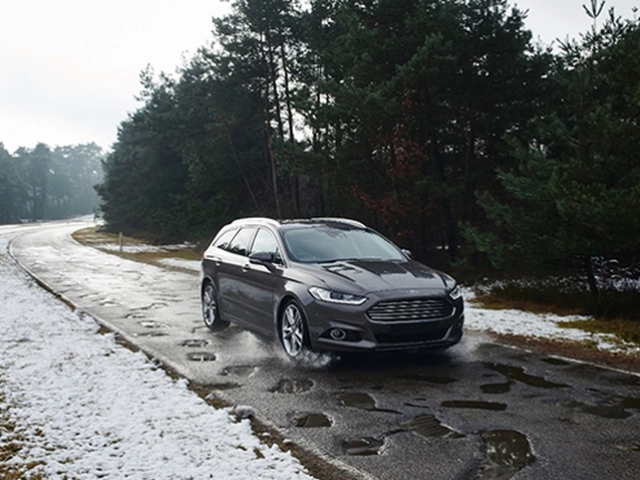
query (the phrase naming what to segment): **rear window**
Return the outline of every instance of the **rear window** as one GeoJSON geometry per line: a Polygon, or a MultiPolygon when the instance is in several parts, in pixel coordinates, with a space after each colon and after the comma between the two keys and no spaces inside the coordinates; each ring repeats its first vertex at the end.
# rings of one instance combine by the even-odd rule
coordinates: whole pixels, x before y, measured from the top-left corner
{"type": "Polygon", "coordinates": [[[214,241],[213,246],[225,250],[229,250],[230,242],[237,231],[237,229],[230,229],[223,233],[216,239],[214,241]]]}

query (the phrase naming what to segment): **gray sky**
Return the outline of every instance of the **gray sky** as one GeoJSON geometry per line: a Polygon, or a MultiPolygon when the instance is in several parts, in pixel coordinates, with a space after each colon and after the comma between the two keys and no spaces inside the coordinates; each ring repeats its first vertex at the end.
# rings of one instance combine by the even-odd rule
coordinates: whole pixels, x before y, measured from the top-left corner
{"type": "MultiPolygon", "coordinates": [[[[0,140],[11,153],[20,146],[32,148],[40,141],[52,147],[93,141],[107,149],[116,141],[117,125],[140,106],[134,97],[140,93],[139,73],[149,64],[158,72],[174,72],[182,63],[183,54],[188,58],[212,39],[211,17],[221,15],[229,10],[229,3],[215,0],[6,0],[0,11],[0,140]]],[[[527,27],[547,45],[557,38],[575,37],[589,28],[591,22],[581,8],[591,0],[511,0],[512,4],[529,11],[527,27]]],[[[633,19],[632,7],[640,4],[640,0],[607,0],[606,7],[615,7],[617,15],[633,19]]]]}

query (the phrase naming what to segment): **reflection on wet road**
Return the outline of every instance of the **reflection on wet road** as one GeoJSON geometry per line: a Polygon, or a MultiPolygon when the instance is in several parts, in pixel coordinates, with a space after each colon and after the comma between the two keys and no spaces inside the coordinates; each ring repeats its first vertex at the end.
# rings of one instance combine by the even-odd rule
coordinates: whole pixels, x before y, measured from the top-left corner
{"type": "Polygon", "coordinates": [[[196,276],[131,262],[76,244],[68,236],[77,226],[62,226],[33,229],[16,239],[12,246],[15,256],[37,277],[156,359],[209,390],[212,394],[238,405],[251,405],[258,417],[277,427],[285,437],[345,467],[353,477],[388,479],[539,479],[640,478],[640,377],[497,345],[469,333],[462,343],[444,355],[393,354],[335,357],[327,355],[310,356],[301,367],[290,364],[274,345],[234,326],[215,335],[206,329],[201,320],[196,276]]]}

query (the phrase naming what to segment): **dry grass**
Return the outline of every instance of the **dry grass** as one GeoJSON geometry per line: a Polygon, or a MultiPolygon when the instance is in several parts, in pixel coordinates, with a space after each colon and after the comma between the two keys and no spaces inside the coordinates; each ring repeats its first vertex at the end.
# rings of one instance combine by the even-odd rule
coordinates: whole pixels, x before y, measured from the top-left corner
{"type": "Polygon", "coordinates": [[[548,284],[537,286],[529,284],[524,286],[513,283],[492,288],[489,292],[477,296],[474,301],[488,309],[516,309],[536,313],[553,313],[561,316],[580,315],[594,317],[588,320],[560,322],[560,326],[579,329],[592,333],[602,333],[611,334],[621,341],[640,345],[640,293],[633,291],[618,291],[612,290],[601,292],[597,300],[587,292],[558,287],[548,284]]]}
{"type": "Polygon", "coordinates": [[[165,259],[173,259],[197,261],[201,259],[202,253],[196,248],[185,247],[181,248],[160,249],[151,251],[129,252],[125,251],[127,246],[143,246],[149,244],[143,240],[125,236],[122,239],[122,245],[126,248],[122,252],[112,247],[119,247],[120,242],[119,235],[103,231],[96,227],[92,227],[77,231],[73,234],[73,238],[78,242],[84,245],[96,248],[108,253],[113,254],[131,260],[177,270],[185,270],[179,267],[169,267],[161,261],[165,259]]]}
{"type": "Polygon", "coordinates": [[[0,478],[7,480],[41,480],[43,475],[30,472],[36,467],[43,462],[30,462],[23,464],[15,461],[14,457],[19,454],[23,447],[24,443],[24,438],[16,430],[16,426],[10,418],[9,412],[10,408],[4,396],[0,394],[0,478]]]}

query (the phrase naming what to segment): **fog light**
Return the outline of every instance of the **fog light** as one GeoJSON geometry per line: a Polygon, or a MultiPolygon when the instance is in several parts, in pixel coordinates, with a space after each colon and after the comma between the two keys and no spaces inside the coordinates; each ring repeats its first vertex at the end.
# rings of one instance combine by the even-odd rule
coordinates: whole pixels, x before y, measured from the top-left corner
{"type": "Polygon", "coordinates": [[[342,329],[336,328],[337,329],[332,329],[330,332],[330,336],[333,340],[340,341],[345,340],[347,336],[346,332],[342,329]]]}

